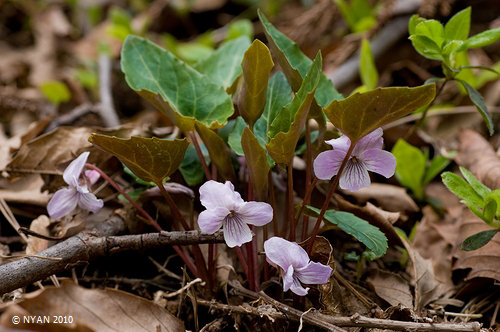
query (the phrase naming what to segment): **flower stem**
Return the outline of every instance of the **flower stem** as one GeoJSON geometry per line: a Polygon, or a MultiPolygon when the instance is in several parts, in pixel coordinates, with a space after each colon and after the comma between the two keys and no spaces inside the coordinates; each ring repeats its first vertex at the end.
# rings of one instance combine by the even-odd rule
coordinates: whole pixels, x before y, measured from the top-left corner
{"type": "MultiPolygon", "coordinates": [[[[160,180],[160,182],[156,184],[160,190],[160,191],[166,200],[174,216],[181,224],[186,231],[191,229],[180,212],[177,207],[174,201],[163,185],[160,180]]],[[[211,277],[209,279],[209,274],[202,254],[199,245],[196,244],[192,245],[192,250],[195,260],[196,265],[198,270],[202,276],[202,278],[208,282],[210,288],[211,290],[213,285],[211,277]]]]}
{"type": "Polygon", "coordinates": [[[290,225],[290,229],[289,240],[291,241],[295,241],[296,233],[296,224],[294,214],[294,202],[293,179],[293,170],[292,161],[290,161],[287,166],[287,185],[288,207],[288,216],[287,220],[290,225]]]}
{"type": "MultiPolygon", "coordinates": [[[[253,250],[253,241],[249,241],[251,242],[246,243],[247,258],[248,268],[248,272],[247,276],[249,285],[249,288],[254,291],[257,289],[255,279],[255,266],[253,250]]],[[[250,224],[250,226],[251,232],[253,228],[250,224]]]]}
{"type": "Polygon", "coordinates": [[[317,234],[319,230],[320,225],[326,211],[329,205],[330,200],[337,187],[339,183],[340,178],[345,167],[347,163],[356,144],[354,142],[349,148],[344,158],[340,167],[333,183],[331,186],[323,204],[310,238],[308,242],[307,249],[308,254],[310,254],[317,234]]]}
{"type": "Polygon", "coordinates": [[[422,126],[426,118],[426,116],[430,108],[433,106],[436,99],[438,97],[449,80],[450,79],[446,78],[438,89],[434,97],[430,103],[425,107],[422,113],[422,115],[418,122],[413,126],[405,136],[405,140],[407,140],[413,135],[417,128],[423,127],[422,126]]]}
{"type": "Polygon", "coordinates": [[[103,171],[98,167],[92,164],[86,163],[85,167],[96,171],[100,174],[102,178],[106,181],[121,194],[122,194],[125,199],[134,206],[137,210],[158,232],[164,231],[159,224],[140,206],[110,177],[103,171]]]}
{"type": "Polygon", "coordinates": [[[197,154],[200,160],[205,176],[207,180],[211,180],[212,178],[211,174],[207,165],[196,136],[195,132],[190,132],[189,134],[191,142],[192,142],[195,148],[197,154]]]}
{"type": "Polygon", "coordinates": [[[240,264],[244,272],[248,279],[248,266],[245,259],[242,251],[241,248],[241,247],[236,246],[238,247],[234,247],[235,251],[240,262],[240,264]]]}
{"type": "Polygon", "coordinates": [[[279,227],[278,222],[276,216],[276,204],[274,188],[274,184],[272,176],[272,171],[269,171],[268,176],[269,193],[270,199],[270,204],[273,210],[273,217],[272,221],[273,225],[273,231],[275,236],[280,236],[279,233],[279,227]]]}
{"type": "MultiPolygon", "coordinates": [[[[148,220],[155,229],[160,232],[163,230],[157,222],[123,190],[120,186],[98,167],[92,164],[86,163],[85,167],[96,171],[100,174],[102,178],[106,181],[112,186],[121,194],[126,198],[128,202],[132,204],[145,219],[148,220]]],[[[193,275],[199,277],[198,271],[189,257],[187,257],[177,245],[172,246],[176,252],[179,256],[184,262],[193,275]]]]}
{"type": "MultiPolygon", "coordinates": [[[[306,188],[310,188],[309,187],[311,183],[312,171],[312,157],[311,142],[309,122],[306,122],[306,171],[305,178],[306,188]]],[[[309,216],[303,216],[302,224],[302,228],[301,241],[304,241],[307,236],[307,232],[309,221],[309,216]]],[[[310,203],[310,193],[306,198],[305,196],[303,202],[301,205],[301,209],[303,209],[303,206],[310,203]]],[[[298,222],[300,215],[295,218],[298,222]]]]}

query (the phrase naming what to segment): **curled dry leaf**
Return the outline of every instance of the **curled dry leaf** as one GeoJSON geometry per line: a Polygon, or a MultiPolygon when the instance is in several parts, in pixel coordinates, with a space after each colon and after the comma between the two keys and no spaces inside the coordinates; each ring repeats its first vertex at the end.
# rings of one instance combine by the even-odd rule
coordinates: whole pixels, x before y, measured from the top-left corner
{"type": "MultiPolygon", "coordinates": [[[[46,215],[42,215],[37,218],[33,220],[30,226],[30,230],[39,234],[47,236],[52,236],[49,229],[50,223],[50,219],[46,215]]],[[[28,243],[26,249],[26,254],[30,255],[31,254],[35,254],[39,252],[48,248],[48,240],[43,239],[29,235],[28,238],[28,243]]]]}
{"type": "Polygon", "coordinates": [[[474,131],[470,130],[463,130],[459,135],[460,144],[459,153],[456,158],[457,163],[472,172],[480,181],[493,190],[500,188],[500,159],[496,154],[492,146],[481,135],[474,131]]]}
{"type": "Polygon", "coordinates": [[[183,323],[165,309],[148,300],[125,292],[111,289],[87,289],[76,285],[66,280],[60,288],[50,287],[24,296],[25,300],[15,304],[10,304],[0,318],[0,326],[9,327],[33,329],[34,324],[26,324],[22,321],[17,325],[13,325],[12,320],[14,313],[23,312],[23,315],[38,316],[48,316],[52,320],[54,315],[73,318],[73,324],[63,324],[67,327],[78,328],[79,331],[118,331],[122,332],[133,331],[146,331],[155,332],[160,330],[172,332],[185,331],[183,323]],[[80,329],[87,326],[87,329],[80,329]]]}
{"type": "Polygon", "coordinates": [[[391,272],[378,269],[372,270],[366,282],[371,286],[377,295],[393,306],[396,306],[400,304],[408,308],[413,308],[413,298],[408,281],[403,278],[399,275],[391,272]]]}

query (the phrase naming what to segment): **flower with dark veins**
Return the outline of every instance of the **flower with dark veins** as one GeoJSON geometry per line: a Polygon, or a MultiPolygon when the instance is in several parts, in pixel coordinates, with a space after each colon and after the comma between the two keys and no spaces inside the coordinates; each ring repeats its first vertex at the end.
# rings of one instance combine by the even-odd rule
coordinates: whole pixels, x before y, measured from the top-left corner
{"type": "MultiPolygon", "coordinates": [[[[70,163],[63,173],[63,179],[69,186],[61,189],[56,192],[48,203],[47,208],[49,215],[52,219],[59,219],[69,214],[78,206],[83,209],[96,212],[103,207],[103,201],[90,192],[87,185],[87,179],[81,176],[82,171],[89,155],[89,152],[84,152],[77,158],[70,163]]],[[[97,181],[98,177],[94,174],[89,174],[90,176],[88,180],[91,183],[97,181]]]]}
{"type": "Polygon", "coordinates": [[[226,244],[230,247],[240,246],[244,243],[252,241],[252,233],[248,225],[262,226],[270,222],[273,217],[273,212],[272,208],[269,204],[262,202],[245,202],[241,197],[239,193],[234,191],[234,187],[232,183],[228,181],[222,183],[211,180],[203,184],[199,189],[201,204],[207,209],[199,214],[198,219],[198,223],[201,231],[212,234],[222,227],[226,244]]]}
{"type": "Polygon", "coordinates": [[[323,264],[311,261],[306,251],[295,242],[291,242],[279,237],[273,237],[264,242],[264,248],[266,256],[266,260],[273,266],[278,268],[283,279],[283,290],[286,291],[290,289],[292,292],[300,296],[305,296],[308,292],[309,288],[304,288],[300,283],[309,284],[323,284],[327,283],[332,272],[332,267],[323,264]]]}
{"type": "MultiPolygon", "coordinates": [[[[382,175],[387,178],[393,176],[396,168],[396,160],[392,153],[381,149],[383,145],[382,130],[383,129],[379,128],[360,139],[354,148],[348,161],[340,177],[339,185],[343,189],[354,191],[370,186],[370,179],[368,171],[374,172],[382,175]]],[[[351,142],[347,136],[343,135],[340,137],[325,142],[332,146],[333,150],[324,151],[318,155],[314,161],[314,170],[316,177],[322,180],[328,180],[337,174],[342,163],[349,149],[351,142]]]]}

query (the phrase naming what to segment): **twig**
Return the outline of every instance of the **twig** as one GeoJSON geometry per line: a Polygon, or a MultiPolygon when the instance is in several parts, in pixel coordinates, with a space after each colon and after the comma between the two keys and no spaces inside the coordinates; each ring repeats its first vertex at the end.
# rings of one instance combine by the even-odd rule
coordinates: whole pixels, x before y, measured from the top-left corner
{"type": "Polygon", "coordinates": [[[126,227],[124,220],[115,215],[99,225],[96,230],[83,232],[36,254],[43,257],[61,258],[57,261],[29,257],[20,259],[0,266],[0,295],[43,279],[53,274],[58,273],[97,258],[129,250],[142,250],[152,248],[162,248],[173,244],[182,245],[197,243],[223,242],[223,234],[219,232],[212,235],[196,231],[186,232],[164,232],[135,235],[113,236],[125,231],[126,227]]]}
{"type": "Polygon", "coordinates": [[[113,103],[111,88],[111,59],[109,55],[104,53],[100,53],[98,61],[99,73],[99,90],[101,102],[99,106],[98,111],[106,127],[115,127],[120,125],[120,122],[115,110],[113,103]]]}
{"type": "Polygon", "coordinates": [[[167,298],[171,298],[177,296],[181,294],[187,289],[191,287],[193,285],[197,283],[200,283],[202,287],[203,286],[205,285],[205,281],[204,283],[201,278],[197,278],[186,284],[186,285],[174,292],[166,294],[163,294],[162,297],[167,298]]]}
{"type": "Polygon", "coordinates": [[[5,218],[11,225],[16,231],[25,243],[29,242],[27,236],[23,233],[19,231],[20,226],[5,200],[1,197],[0,198],[0,210],[3,215],[5,218]]]}
{"type": "Polygon", "coordinates": [[[95,111],[97,108],[90,103],[86,102],[86,103],[81,104],[69,111],[69,112],[59,116],[52,121],[49,125],[46,130],[47,132],[52,130],[59,126],[71,124],[73,122],[77,119],[88,113],[95,111]]]}

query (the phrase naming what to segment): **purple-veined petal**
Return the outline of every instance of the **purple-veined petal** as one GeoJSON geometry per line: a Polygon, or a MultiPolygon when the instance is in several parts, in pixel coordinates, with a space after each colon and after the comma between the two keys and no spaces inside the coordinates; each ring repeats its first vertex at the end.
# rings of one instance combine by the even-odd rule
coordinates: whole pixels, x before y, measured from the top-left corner
{"type": "Polygon", "coordinates": [[[289,290],[292,285],[294,281],[294,269],[292,265],[291,265],[282,273],[283,281],[283,289],[285,292],[289,290]]]}
{"type": "Polygon", "coordinates": [[[240,194],[234,191],[233,185],[228,181],[224,184],[216,181],[211,180],[206,182],[201,186],[199,190],[200,194],[200,200],[202,205],[209,209],[219,207],[223,207],[229,210],[234,210],[238,206],[243,203],[240,194]]]}
{"type": "Polygon", "coordinates": [[[98,199],[93,193],[88,192],[86,193],[79,193],[78,196],[78,206],[79,206],[84,209],[88,210],[95,213],[96,212],[103,207],[103,203],[102,199],[98,199]]]}
{"type": "Polygon", "coordinates": [[[396,159],[393,154],[387,151],[379,149],[368,149],[370,150],[363,151],[360,157],[362,159],[368,170],[382,175],[387,178],[393,176],[395,171],[396,165],[396,159]]]}
{"type": "Polygon", "coordinates": [[[78,191],[71,187],[67,188],[63,188],[57,191],[53,196],[49,202],[47,206],[47,210],[49,215],[52,219],[58,219],[70,213],[77,207],[78,201],[78,191]]]}
{"type": "Polygon", "coordinates": [[[323,180],[328,180],[337,174],[343,160],[346,154],[346,151],[340,150],[330,150],[319,153],[313,163],[314,172],[317,178],[323,180]]]}
{"type": "Polygon", "coordinates": [[[295,276],[294,275],[292,285],[290,286],[290,290],[294,293],[300,296],[304,296],[307,295],[308,291],[310,288],[307,287],[305,288],[301,285],[297,277],[295,276]]]}
{"type": "Polygon", "coordinates": [[[248,225],[242,221],[239,217],[235,215],[234,217],[227,216],[223,226],[224,237],[226,244],[230,247],[240,246],[245,243],[252,241],[252,233],[248,225]]]}
{"type": "Polygon", "coordinates": [[[90,153],[88,152],[83,152],[80,156],[71,162],[65,170],[63,174],[63,178],[66,183],[71,186],[76,187],[79,185],[79,178],[82,171],[90,153]]]}
{"type": "Polygon", "coordinates": [[[279,237],[272,237],[264,242],[264,248],[267,259],[271,261],[286,271],[291,264],[295,268],[306,267],[310,259],[306,251],[295,242],[291,242],[279,237]]]}
{"type": "Polygon", "coordinates": [[[267,203],[250,201],[252,202],[245,202],[235,211],[245,223],[254,225],[258,226],[262,226],[272,221],[273,215],[273,211],[272,207],[267,203]]]}
{"type": "Polygon", "coordinates": [[[364,151],[368,149],[375,149],[373,148],[381,149],[383,145],[383,132],[382,128],[377,128],[377,129],[371,132],[360,139],[356,145],[353,151],[353,155],[357,156],[364,151]]]}
{"type": "Polygon", "coordinates": [[[345,152],[346,154],[351,144],[351,143],[350,139],[345,135],[343,135],[338,138],[334,139],[332,139],[324,142],[332,146],[334,150],[340,150],[345,152]]]}
{"type": "Polygon", "coordinates": [[[310,262],[307,266],[299,269],[295,269],[295,274],[300,281],[306,284],[322,284],[327,283],[329,279],[333,269],[329,266],[320,263],[314,262],[310,262]]]}
{"type": "Polygon", "coordinates": [[[340,177],[339,185],[342,189],[346,189],[351,191],[355,191],[370,185],[370,179],[367,168],[361,160],[357,159],[355,162],[353,157],[347,163],[345,168],[340,177]]]}
{"type": "Polygon", "coordinates": [[[201,231],[212,234],[222,227],[224,221],[226,217],[231,212],[225,208],[221,207],[216,207],[218,208],[208,209],[201,212],[198,217],[198,224],[201,231]]]}

